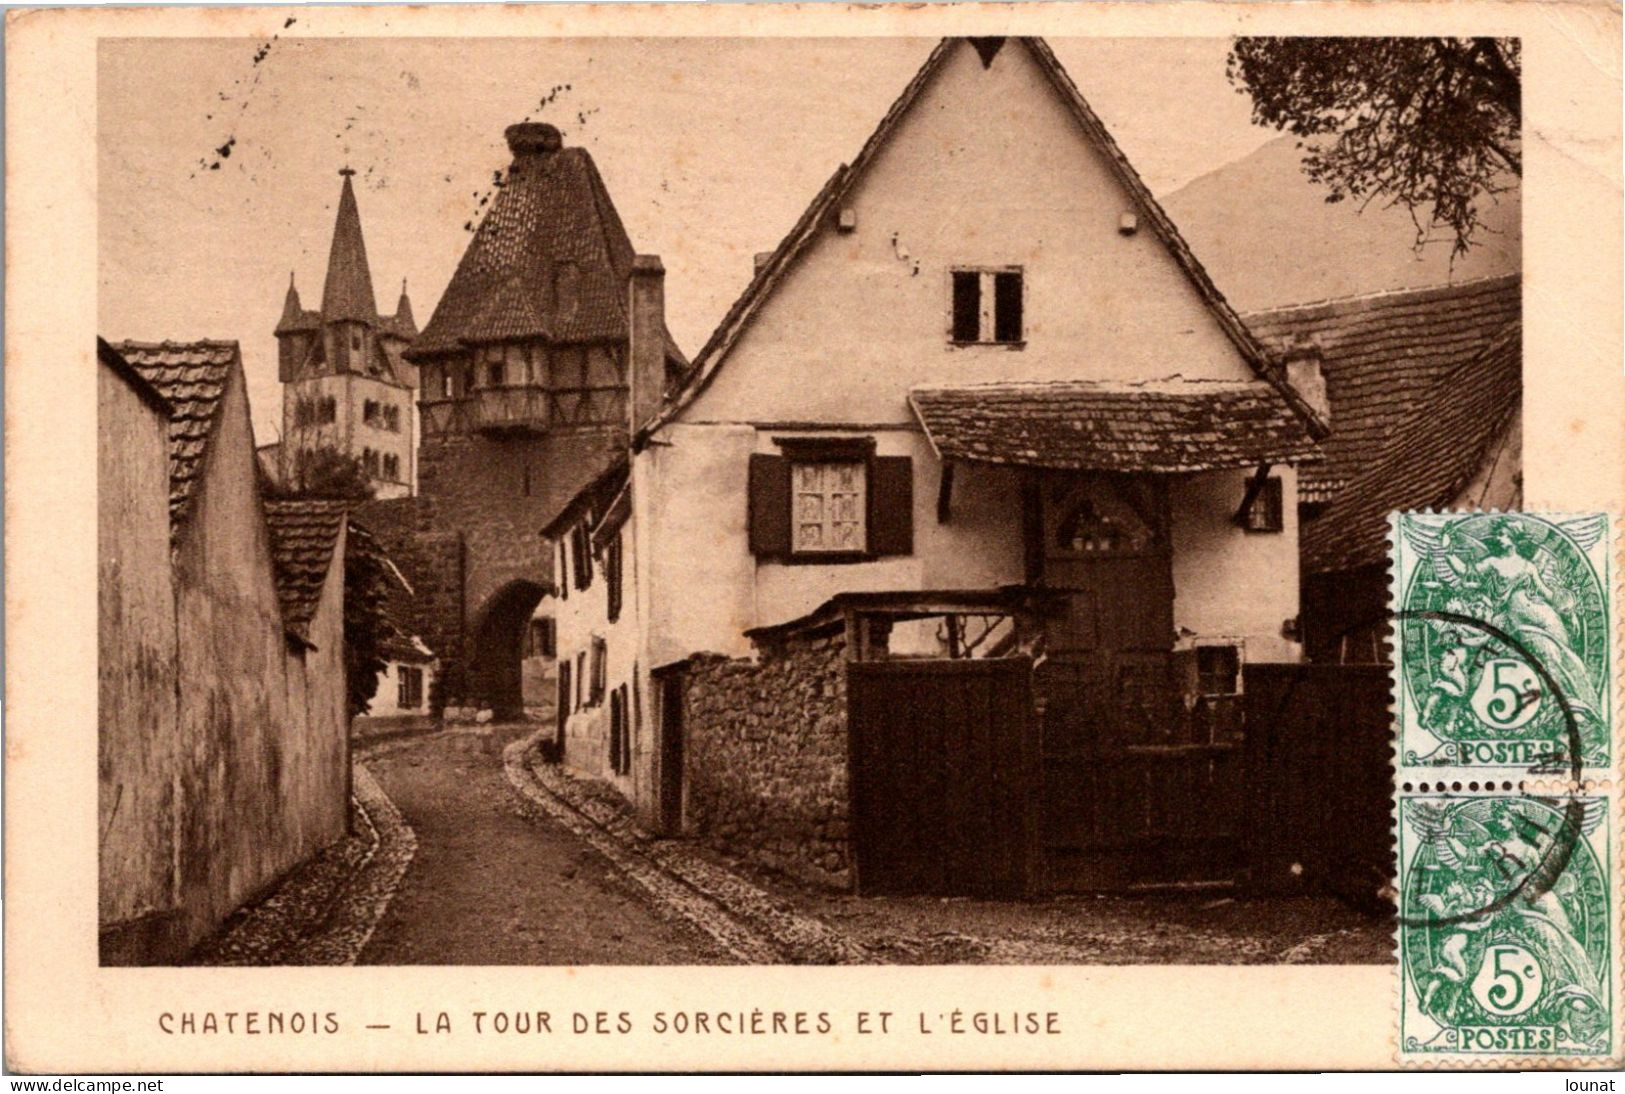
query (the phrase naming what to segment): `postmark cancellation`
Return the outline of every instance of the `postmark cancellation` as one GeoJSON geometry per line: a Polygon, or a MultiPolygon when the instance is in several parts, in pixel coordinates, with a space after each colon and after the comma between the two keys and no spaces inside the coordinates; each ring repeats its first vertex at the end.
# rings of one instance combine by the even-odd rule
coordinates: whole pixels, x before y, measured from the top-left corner
{"type": "Polygon", "coordinates": [[[1397,1055],[1401,1064],[1447,1066],[1523,1066],[1540,1060],[1597,1066],[1619,1054],[1618,786],[1614,740],[1613,520],[1605,514],[1435,513],[1393,513],[1391,534],[1397,939],[1397,1055]]]}
{"type": "Polygon", "coordinates": [[[1611,521],[1605,514],[1550,516],[1522,513],[1407,513],[1398,515],[1392,544],[1394,581],[1397,760],[1400,768],[1502,768],[1550,775],[1611,772],[1612,682],[1609,611],[1611,521]]]}

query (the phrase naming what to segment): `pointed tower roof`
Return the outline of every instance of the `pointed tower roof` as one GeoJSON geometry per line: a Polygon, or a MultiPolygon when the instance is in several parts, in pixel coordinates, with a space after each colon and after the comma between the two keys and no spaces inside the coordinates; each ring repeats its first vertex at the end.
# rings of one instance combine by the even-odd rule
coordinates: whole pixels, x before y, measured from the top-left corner
{"type": "Polygon", "coordinates": [[[347,167],[340,171],[343,183],[323,294],[321,311],[323,322],[349,320],[373,323],[378,316],[356,201],[351,181],[354,171],[347,167]]]}
{"type": "Polygon", "coordinates": [[[408,295],[406,281],[403,279],[401,292],[395,313],[385,326],[390,333],[409,340],[417,336],[417,327],[408,295]]]}
{"type": "Polygon", "coordinates": [[[319,325],[319,316],[304,311],[294,281],[294,275],[290,270],[290,282],[282,313],[274,333],[278,335],[291,332],[313,329],[319,325]]]}
{"type": "MultiPolygon", "coordinates": [[[[538,337],[556,342],[616,341],[629,336],[625,299],[635,251],[590,154],[584,148],[564,148],[559,130],[546,123],[528,122],[510,126],[505,134],[514,158],[507,175],[426,327],[407,352],[414,359],[483,342],[538,337]]],[[[687,364],[667,334],[668,357],[687,364]]]]}
{"type": "Polygon", "coordinates": [[[415,334],[415,322],[407,290],[407,282],[403,278],[401,295],[398,301],[395,317],[398,326],[402,325],[412,328],[415,334]]]}

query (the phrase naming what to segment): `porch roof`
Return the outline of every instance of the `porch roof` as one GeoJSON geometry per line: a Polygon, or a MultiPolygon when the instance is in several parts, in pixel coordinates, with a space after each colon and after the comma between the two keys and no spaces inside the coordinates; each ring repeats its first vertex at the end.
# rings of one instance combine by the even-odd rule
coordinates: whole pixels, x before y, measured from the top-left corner
{"type": "Polygon", "coordinates": [[[912,618],[958,612],[994,611],[1016,611],[1030,608],[1039,602],[1067,595],[1064,591],[1033,586],[1008,585],[992,588],[966,589],[917,589],[890,591],[853,591],[837,593],[804,615],[779,623],[754,627],[742,633],[757,644],[798,635],[809,635],[840,629],[848,612],[887,615],[896,618],[912,618]]]}
{"type": "Polygon", "coordinates": [[[1264,462],[1298,462],[1318,458],[1318,447],[1305,424],[1276,390],[1264,382],[1189,381],[1177,378],[1136,384],[1083,381],[1013,382],[914,388],[909,401],[940,459],[1043,468],[1152,473],[1183,473],[1252,466],[1264,462]]]}

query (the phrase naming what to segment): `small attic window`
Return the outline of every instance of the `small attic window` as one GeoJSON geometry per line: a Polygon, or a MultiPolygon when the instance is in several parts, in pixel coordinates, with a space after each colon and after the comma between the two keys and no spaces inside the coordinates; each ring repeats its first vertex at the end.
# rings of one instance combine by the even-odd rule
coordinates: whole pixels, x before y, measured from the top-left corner
{"type": "Polygon", "coordinates": [[[989,344],[1020,345],[1024,339],[1024,292],[1023,271],[1018,267],[997,268],[958,268],[951,271],[951,341],[956,344],[989,344]]]}

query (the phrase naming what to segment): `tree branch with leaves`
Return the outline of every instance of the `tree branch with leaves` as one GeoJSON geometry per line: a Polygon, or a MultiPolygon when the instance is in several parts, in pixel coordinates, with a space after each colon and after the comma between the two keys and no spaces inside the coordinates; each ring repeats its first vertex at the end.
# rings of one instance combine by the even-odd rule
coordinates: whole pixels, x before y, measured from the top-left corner
{"type": "Polygon", "coordinates": [[[1418,247],[1440,226],[1454,235],[1453,254],[1465,254],[1482,226],[1479,203],[1511,188],[1521,173],[1521,72],[1519,40],[1510,38],[1237,38],[1227,60],[1227,76],[1240,92],[1251,95],[1254,121],[1300,136],[1305,175],[1328,190],[1326,201],[1383,199],[1408,209],[1416,226],[1418,247]]]}

